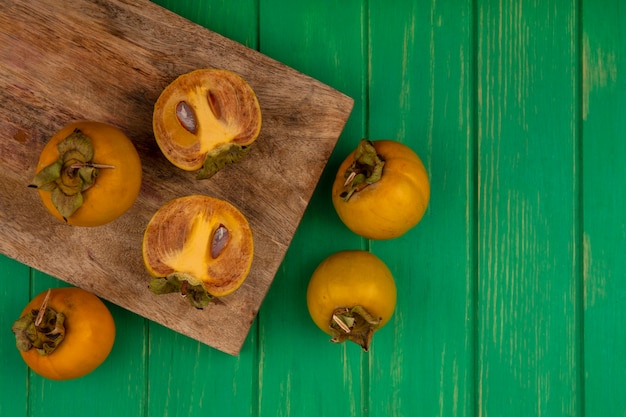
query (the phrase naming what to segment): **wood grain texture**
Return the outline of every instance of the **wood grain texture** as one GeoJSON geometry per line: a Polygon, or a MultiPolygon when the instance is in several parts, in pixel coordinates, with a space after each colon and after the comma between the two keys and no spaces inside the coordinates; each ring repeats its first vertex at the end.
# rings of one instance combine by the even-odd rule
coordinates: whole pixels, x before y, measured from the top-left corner
{"type": "Polygon", "coordinates": [[[117,304],[228,353],[237,354],[288,247],[322,171],[352,108],[352,99],[257,52],[215,34],[147,1],[124,1],[78,2],[40,1],[35,4],[16,0],[0,5],[0,66],[0,100],[5,103],[0,113],[1,203],[0,249],[10,257],[93,292],[117,304]],[[247,216],[253,229],[256,252],[251,274],[239,291],[202,311],[191,310],[179,296],[155,297],[146,290],[147,279],[140,253],[142,232],[150,217],[159,206],[172,198],[195,193],[207,194],[231,201],[247,216]],[[192,173],[179,172],[162,157],[151,135],[151,107],[163,88],[179,74],[204,66],[231,69],[246,78],[259,97],[264,117],[262,133],[250,156],[235,168],[228,167],[207,182],[196,182],[192,173]],[[39,152],[48,137],[61,126],[76,119],[100,120],[118,126],[132,138],[142,158],[144,179],[140,195],[134,207],[123,217],[109,225],[93,229],[79,229],[56,223],[47,216],[35,194],[25,191],[39,152]]]}
{"type": "Polygon", "coordinates": [[[432,416],[453,415],[460,416],[473,415],[475,399],[474,394],[475,267],[475,191],[474,160],[476,147],[473,125],[472,11],[471,2],[455,2],[455,8],[440,2],[423,3],[419,1],[402,2],[402,6],[390,7],[388,1],[370,1],[370,57],[372,82],[369,95],[369,132],[372,139],[391,138],[406,144],[418,154],[427,168],[431,184],[431,197],[428,209],[420,223],[401,238],[390,241],[373,241],[370,249],[387,262],[396,280],[399,291],[396,312],[391,323],[375,337],[370,359],[369,404],[372,416],[408,416],[420,414],[432,416]]]}
{"type": "Polygon", "coordinates": [[[15,339],[10,330],[15,319],[14,314],[19,314],[31,298],[30,293],[30,268],[0,254],[0,310],[0,362],[0,372],[5,376],[0,383],[0,415],[12,415],[16,417],[27,417],[28,399],[29,395],[28,374],[27,368],[15,346],[15,339]]]}
{"type": "Polygon", "coordinates": [[[479,1],[477,11],[477,77],[478,205],[477,228],[478,234],[477,333],[477,409],[480,416],[502,416],[513,410],[519,415],[578,415],[582,405],[580,346],[582,312],[579,307],[580,281],[578,251],[578,184],[579,172],[577,142],[578,91],[579,77],[577,58],[577,10],[571,1],[524,2],[508,1],[501,2],[479,1]]]}
{"type": "Polygon", "coordinates": [[[367,10],[361,1],[337,2],[333,0],[322,0],[315,2],[286,2],[282,0],[261,1],[260,18],[260,44],[262,52],[345,92],[355,99],[356,105],[324,172],[287,255],[269,292],[263,309],[259,316],[259,417],[285,416],[365,416],[367,404],[366,368],[362,366],[364,358],[356,345],[337,346],[329,342],[329,337],[315,326],[308,313],[306,305],[306,290],[310,277],[318,263],[337,250],[363,247],[362,239],[351,233],[340,221],[333,208],[330,197],[330,189],[340,162],[364,134],[365,119],[363,93],[366,68],[362,53],[364,46],[362,36],[367,10]],[[273,345],[278,340],[284,340],[284,346],[273,345]],[[327,32],[327,28],[340,28],[343,30],[327,32]]]}
{"type": "Polygon", "coordinates": [[[625,196],[622,178],[626,173],[624,54],[624,8],[621,1],[408,0],[403,2],[306,0],[155,0],[185,17],[245,44],[355,98],[355,107],[322,175],[271,286],[238,356],[229,355],[110,303],[120,333],[110,358],[88,378],[66,383],[50,383],[27,371],[6,328],[29,297],[48,286],[67,285],[0,254],[0,383],[0,415],[62,417],[69,410],[104,417],[310,416],[405,417],[421,416],[522,417],[533,416],[626,417],[626,363],[625,196]],[[329,194],[336,167],[361,136],[398,138],[422,155],[431,177],[431,204],[423,221],[404,237],[388,242],[365,241],[347,230],[334,213],[329,194]],[[315,266],[333,251],[358,248],[370,250],[387,262],[399,283],[397,315],[374,339],[371,352],[363,354],[356,345],[333,345],[309,318],[305,300],[306,285],[315,266]]]}
{"type": "Polygon", "coordinates": [[[626,416],[626,387],[617,381],[626,381],[626,267],[624,244],[626,237],[626,215],[624,209],[626,191],[623,180],[626,176],[626,120],[625,116],[626,102],[626,53],[623,34],[626,27],[626,9],[621,1],[602,2],[583,1],[582,32],[581,40],[582,54],[582,140],[583,172],[582,183],[583,241],[584,313],[585,415],[590,416],[626,416]]]}
{"type": "MultiPolygon", "coordinates": [[[[146,339],[147,349],[142,356],[149,371],[150,395],[141,396],[146,402],[146,416],[213,416],[230,415],[235,416],[258,415],[258,315],[237,357],[227,355],[208,346],[177,333],[153,321],[148,322],[146,339]]],[[[257,45],[258,16],[255,7],[238,2],[238,7],[233,7],[229,0],[205,2],[163,1],[157,3],[213,30],[251,47],[257,45]]]]}
{"type": "Polygon", "coordinates": [[[253,49],[258,50],[259,16],[259,0],[239,0],[235,3],[222,0],[215,0],[206,2],[171,0],[160,0],[155,2],[175,13],[187,18],[202,26],[253,49]]]}

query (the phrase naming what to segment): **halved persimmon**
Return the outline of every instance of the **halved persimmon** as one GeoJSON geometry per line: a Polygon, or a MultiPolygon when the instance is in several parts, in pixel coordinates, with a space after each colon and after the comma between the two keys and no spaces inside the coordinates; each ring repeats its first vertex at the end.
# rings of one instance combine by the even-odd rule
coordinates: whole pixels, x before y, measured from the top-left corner
{"type": "Polygon", "coordinates": [[[156,141],[162,152],[169,161],[177,167],[187,171],[196,171],[200,179],[209,178],[228,164],[239,161],[249,152],[251,144],[256,141],[261,129],[262,121],[260,106],[256,95],[251,87],[242,77],[231,71],[222,69],[199,69],[180,76],[165,88],[155,104],[153,116],[153,129],[156,141]]]}
{"type": "Polygon", "coordinates": [[[150,283],[150,290],[156,294],[179,292],[187,298],[195,308],[204,308],[210,301],[213,296],[226,296],[240,287],[248,275],[252,264],[254,250],[252,233],[247,219],[237,208],[227,201],[212,197],[200,195],[191,195],[172,200],[159,208],[147,225],[143,240],[143,259],[147,270],[153,277],[150,283]]]}

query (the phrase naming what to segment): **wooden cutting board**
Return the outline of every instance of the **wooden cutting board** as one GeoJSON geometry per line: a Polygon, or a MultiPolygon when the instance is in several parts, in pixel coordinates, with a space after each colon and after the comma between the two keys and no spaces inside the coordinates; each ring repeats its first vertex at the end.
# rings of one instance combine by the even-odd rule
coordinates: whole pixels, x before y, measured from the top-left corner
{"type": "Polygon", "coordinates": [[[351,111],[354,100],[325,85],[259,53],[190,22],[146,0],[3,0],[0,5],[0,206],[0,251],[11,258],[96,294],[127,309],[227,353],[237,355],[284,256],[324,168],[351,111]],[[179,295],[154,296],[147,288],[149,280],[141,258],[142,233],[153,213],[164,203],[176,197],[198,193],[229,200],[248,217],[254,234],[255,252],[251,273],[241,289],[201,310],[195,310],[179,295]],[[197,181],[194,174],[178,170],[163,157],[154,140],[151,127],[153,105],[163,88],[180,74],[206,66],[229,69],[243,76],[257,93],[263,113],[263,130],[251,152],[239,165],[227,167],[209,180],[197,181]],[[64,225],[46,212],[35,191],[28,188],[39,154],[49,137],[66,123],[80,119],[99,120],[119,127],[131,137],[141,156],[143,167],[143,185],[136,204],[118,220],[101,227],[83,228],[64,225]]]}

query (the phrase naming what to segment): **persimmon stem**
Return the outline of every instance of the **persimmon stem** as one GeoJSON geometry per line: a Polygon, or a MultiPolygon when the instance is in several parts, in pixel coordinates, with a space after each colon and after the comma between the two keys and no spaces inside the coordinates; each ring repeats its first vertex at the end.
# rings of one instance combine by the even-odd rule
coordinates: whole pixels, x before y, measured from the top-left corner
{"type": "Polygon", "coordinates": [[[84,167],[102,169],[113,169],[117,167],[114,165],[103,164],[93,163],[76,163],[71,165],[70,164],[69,169],[71,169],[76,170],[84,167]]]}
{"type": "Polygon", "coordinates": [[[347,187],[357,174],[357,172],[356,171],[352,171],[346,179],[346,180],[344,183],[344,187],[347,187]]]}
{"type": "Polygon", "coordinates": [[[332,318],[333,322],[339,326],[346,334],[351,332],[351,328],[336,314],[333,314],[332,318]]]}
{"type": "Polygon", "coordinates": [[[48,289],[48,290],[36,317],[34,323],[35,326],[38,327],[40,326],[45,314],[47,307],[47,306],[51,292],[51,289],[48,289]]]}

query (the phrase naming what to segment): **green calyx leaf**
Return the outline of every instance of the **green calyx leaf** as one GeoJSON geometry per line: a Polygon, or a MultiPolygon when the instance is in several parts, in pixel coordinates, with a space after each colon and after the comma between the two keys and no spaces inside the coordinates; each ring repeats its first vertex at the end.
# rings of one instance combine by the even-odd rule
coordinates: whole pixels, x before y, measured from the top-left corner
{"type": "Polygon", "coordinates": [[[78,129],[76,129],[56,145],[60,159],[45,167],[35,175],[29,187],[51,192],[51,198],[54,205],[64,219],[69,218],[83,203],[82,193],[94,184],[98,173],[98,169],[103,167],[112,168],[111,166],[93,164],[94,151],[91,138],[78,129]]]}
{"type": "Polygon", "coordinates": [[[29,185],[29,187],[43,189],[41,190],[50,191],[56,187],[55,182],[61,175],[61,170],[63,165],[62,161],[58,160],[55,162],[47,166],[40,171],[33,179],[29,185]]]}
{"type": "Polygon", "coordinates": [[[361,190],[367,186],[375,183],[381,179],[385,162],[380,155],[378,155],[372,142],[362,138],[354,154],[354,162],[348,168],[344,174],[345,181],[343,189],[340,196],[344,201],[348,201],[353,194],[361,190]]]}
{"type": "Polygon", "coordinates": [[[363,306],[356,306],[349,308],[342,308],[336,309],[333,313],[330,324],[330,329],[332,337],[331,342],[336,343],[341,343],[347,341],[351,341],[359,345],[366,352],[369,350],[374,332],[380,327],[381,318],[374,318],[363,306]]]}
{"type": "Polygon", "coordinates": [[[57,149],[60,155],[67,155],[65,160],[72,158],[74,155],[78,159],[82,159],[83,162],[88,162],[92,160],[94,156],[94,151],[90,137],[86,135],[79,129],[75,129],[67,138],[57,144],[57,149]]]}
{"type": "Polygon", "coordinates": [[[58,187],[53,188],[51,192],[51,199],[54,205],[65,220],[69,217],[82,205],[83,201],[82,193],[78,192],[74,194],[66,194],[63,187],[58,187]]]}
{"type": "Polygon", "coordinates": [[[25,352],[31,349],[35,349],[40,355],[45,356],[52,354],[58,347],[64,339],[65,333],[65,327],[64,325],[65,315],[50,308],[42,307],[46,309],[41,315],[40,321],[37,325],[37,319],[40,314],[40,310],[34,310],[14,322],[12,330],[16,338],[16,345],[19,350],[25,352]]]}
{"type": "Polygon", "coordinates": [[[184,273],[173,273],[165,277],[160,277],[154,278],[150,281],[149,288],[153,293],[159,295],[171,293],[179,293],[188,300],[193,307],[198,309],[202,309],[208,305],[212,301],[213,296],[207,292],[201,284],[197,285],[190,284],[189,281],[197,281],[195,278],[184,273]]]}
{"type": "Polygon", "coordinates": [[[250,151],[251,146],[242,146],[235,143],[227,143],[220,146],[208,153],[201,169],[197,173],[197,179],[206,179],[210,178],[227,165],[238,162],[244,158],[250,151]]]}

